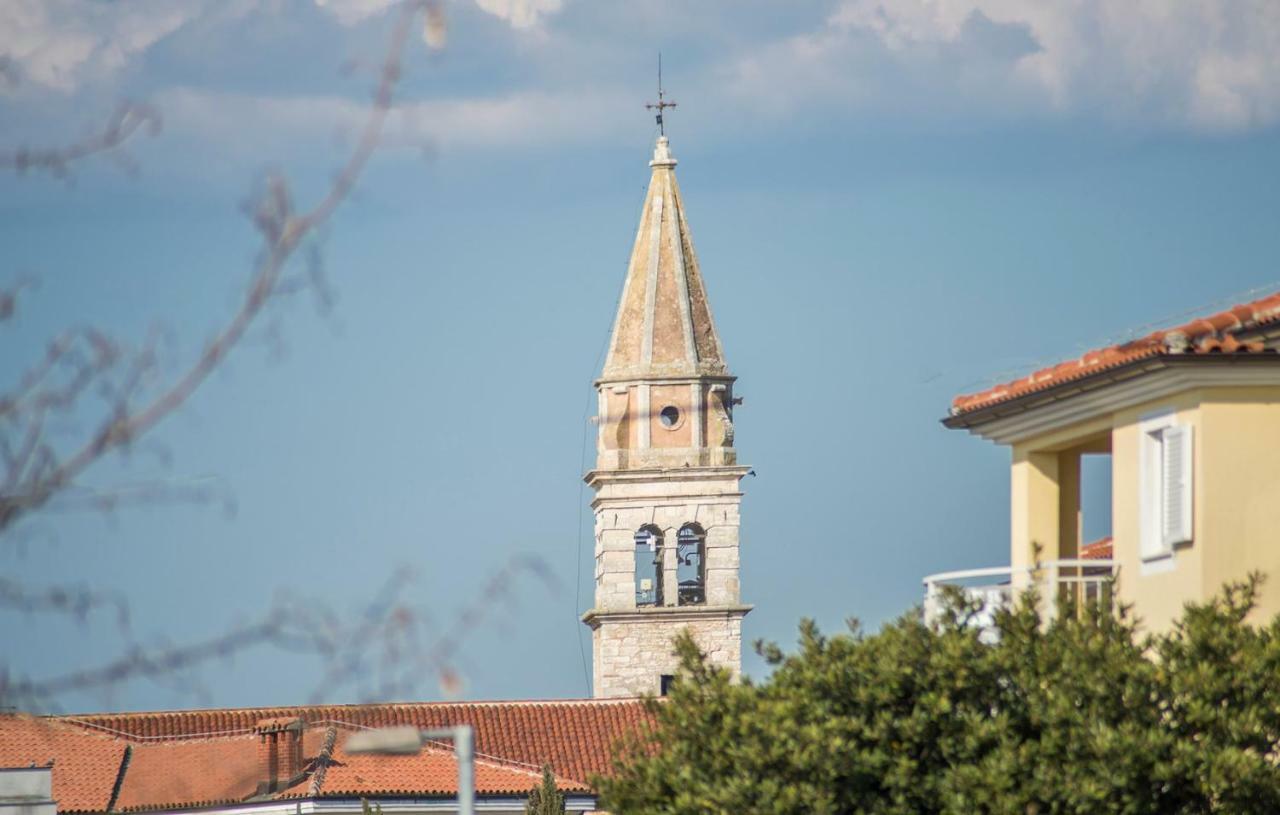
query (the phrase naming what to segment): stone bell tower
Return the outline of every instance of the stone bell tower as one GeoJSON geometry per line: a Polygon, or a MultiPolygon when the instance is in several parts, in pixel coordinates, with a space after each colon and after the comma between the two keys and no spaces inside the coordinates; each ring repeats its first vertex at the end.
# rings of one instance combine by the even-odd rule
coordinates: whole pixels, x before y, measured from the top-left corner
{"type": "Polygon", "coordinates": [[[734,378],[728,371],[694,251],[667,137],[657,139],[649,186],[603,371],[598,381],[598,454],[596,467],[584,477],[595,493],[595,605],[582,619],[593,630],[594,696],[615,697],[663,693],[677,666],[670,641],[682,630],[688,629],[712,662],[738,675],[741,664],[741,623],[752,607],[741,604],[739,586],[739,534],[740,482],[749,468],[737,465],[732,418],[734,378]]]}

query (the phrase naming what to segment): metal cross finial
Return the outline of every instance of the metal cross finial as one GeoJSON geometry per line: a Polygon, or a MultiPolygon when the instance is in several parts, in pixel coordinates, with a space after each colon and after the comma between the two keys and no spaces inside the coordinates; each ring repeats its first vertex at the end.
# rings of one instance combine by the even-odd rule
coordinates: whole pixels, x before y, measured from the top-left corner
{"type": "Polygon", "coordinates": [[[658,59],[658,101],[655,103],[646,103],[645,108],[657,111],[655,119],[660,131],[660,135],[665,135],[664,118],[664,110],[668,108],[673,108],[677,107],[677,103],[673,101],[666,101],[664,97],[664,92],[662,84],[662,68],[661,55],[659,52],[658,59]]]}

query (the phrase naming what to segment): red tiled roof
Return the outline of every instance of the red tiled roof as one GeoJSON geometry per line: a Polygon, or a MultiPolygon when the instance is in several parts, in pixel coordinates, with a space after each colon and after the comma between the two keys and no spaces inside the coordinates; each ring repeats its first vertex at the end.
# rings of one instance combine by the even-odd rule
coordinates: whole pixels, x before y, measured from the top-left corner
{"type": "Polygon", "coordinates": [[[129,764],[120,791],[115,809],[124,812],[150,809],[207,806],[243,801],[256,792],[258,784],[257,737],[247,736],[136,744],[131,745],[129,764]]]}
{"type": "Polygon", "coordinates": [[[336,722],[365,727],[413,725],[423,729],[469,724],[475,729],[476,751],[497,759],[537,767],[548,762],[556,774],[583,781],[610,770],[612,745],[621,737],[651,720],[641,700],[510,701],[466,703],[405,703],[199,710],[137,713],[108,713],[61,717],[62,721],[82,724],[136,739],[174,739],[199,738],[201,734],[248,735],[261,720],[273,718],[302,718],[307,725],[336,722]]]}
{"type": "MultiPolygon", "coordinates": [[[[319,795],[332,797],[410,795],[457,795],[457,764],[450,749],[432,747],[415,756],[379,756],[346,754],[341,745],[350,734],[339,735],[338,743],[325,772],[319,795]]],[[[541,781],[541,771],[531,767],[523,767],[478,757],[475,766],[476,792],[481,795],[520,795],[526,793],[541,781]]],[[[557,787],[563,792],[585,792],[590,790],[584,782],[557,776],[557,787]]],[[[300,786],[283,797],[306,797],[306,789],[300,786]]]]}
{"type": "Polygon", "coordinates": [[[61,812],[104,812],[110,805],[117,812],[204,807],[243,801],[259,793],[258,729],[303,721],[302,744],[304,777],[292,787],[268,797],[456,795],[456,770],[450,749],[429,749],[416,756],[353,756],[343,753],[342,744],[353,729],[410,724],[424,729],[470,723],[476,734],[478,792],[483,795],[524,794],[540,779],[540,766],[550,764],[561,790],[583,792],[592,775],[609,771],[614,743],[652,719],[640,700],[581,700],[536,702],[422,703],[101,714],[39,718],[14,715],[0,716],[0,766],[53,765],[54,793],[61,812]]]}
{"type": "MultiPolygon", "coordinates": [[[[119,812],[206,807],[242,802],[258,794],[257,738],[251,735],[170,741],[132,745],[129,766],[114,809],[119,812]]],[[[325,755],[323,745],[326,726],[308,728],[303,737],[303,756],[307,774],[292,787],[267,797],[292,799],[334,797],[454,796],[457,791],[457,766],[450,748],[427,747],[419,755],[349,755],[341,747],[351,731],[341,731],[335,747],[325,755]]],[[[475,768],[476,791],[480,795],[522,795],[540,781],[540,770],[478,756],[475,768]]],[[[568,793],[589,791],[585,782],[557,775],[557,786],[568,793]]]]}
{"type": "Polygon", "coordinates": [[[1015,380],[976,393],[957,396],[953,401],[951,414],[956,415],[980,409],[1053,387],[1143,359],[1169,355],[1258,353],[1266,350],[1261,342],[1240,342],[1234,334],[1280,320],[1280,291],[1269,296],[1174,327],[1156,331],[1139,339],[1090,351],[1080,358],[1060,363],[1015,380]]]}
{"type": "Polygon", "coordinates": [[[1113,541],[1112,537],[1108,536],[1082,546],[1080,550],[1080,559],[1087,560],[1108,560],[1112,558],[1113,554],[1113,541]]]}
{"type": "Polygon", "coordinates": [[[0,714],[0,767],[54,766],[52,777],[53,795],[59,812],[103,812],[108,808],[125,755],[126,745],[119,741],[59,722],[17,714],[0,714]]]}

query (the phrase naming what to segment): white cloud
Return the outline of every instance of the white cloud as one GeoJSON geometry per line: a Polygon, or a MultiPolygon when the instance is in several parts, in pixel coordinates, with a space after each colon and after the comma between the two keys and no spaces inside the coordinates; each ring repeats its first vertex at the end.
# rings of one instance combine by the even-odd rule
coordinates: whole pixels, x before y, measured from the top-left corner
{"type": "MultiPolygon", "coordinates": [[[[1280,123],[1280,0],[834,0],[834,9],[812,18],[812,7],[797,3],[788,30],[806,32],[779,40],[743,20],[730,0],[709,0],[687,15],[676,14],[677,0],[664,5],[618,5],[585,14],[598,27],[586,33],[576,26],[555,27],[500,53],[483,30],[458,33],[479,38],[459,48],[486,56],[473,76],[476,83],[507,82],[552,90],[513,93],[493,84],[470,99],[409,105],[394,116],[393,135],[466,147],[582,138],[612,131],[590,108],[633,123],[639,84],[621,90],[640,63],[625,56],[639,31],[655,30],[651,17],[660,17],[674,35],[697,36],[706,47],[687,56],[683,93],[702,101],[688,112],[715,111],[717,116],[797,113],[824,120],[855,110],[883,117],[930,117],[937,122],[978,124],[1058,115],[1137,126],[1231,132],[1280,123]],[[723,24],[724,37],[708,35],[712,23],[723,24]],[[580,95],[565,88],[582,84],[595,89],[580,95]]],[[[69,91],[110,76],[174,33],[201,43],[199,26],[257,12],[289,15],[283,0],[130,0],[121,3],[74,0],[0,0],[0,62],[12,65],[21,89],[69,91]]],[[[222,94],[217,87],[197,91],[180,88],[158,98],[169,125],[175,124],[167,105],[186,105],[189,118],[198,118],[197,106],[233,105],[241,111],[259,105],[264,129],[275,124],[290,132],[351,127],[357,105],[342,98],[222,94]]],[[[474,5],[515,28],[536,30],[551,16],[573,6],[561,0],[452,0],[474,5]]],[[[337,25],[354,25],[387,11],[398,0],[311,0],[337,25]]],[[[200,83],[210,74],[193,72],[194,78],[168,81],[200,83]]],[[[167,77],[147,76],[151,88],[167,77]]]]}
{"type": "Polygon", "coordinates": [[[542,16],[556,13],[562,8],[563,0],[475,0],[478,7],[490,14],[506,21],[516,28],[528,28],[538,24],[542,16]]]}
{"type": "Polygon", "coordinates": [[[72,91],[87,80],[110,76],[124,67],[128,60],[174,32],[201,12],[203,4],[200,0],[135,0],[125,3],[87,3],[70,0],[7,0],[0,4],[0,52],[16,70],[20,86],[34,86],[36,90],[72,91]]]}
{"type": "MultiPolygon", "coordinates": [[[[125,0],[118,2],[87,2],[83,0],[1,0],[0,5],[0,58],[17,83],[5,83],[38,91],[72,92],[87,82],[111,78],[135,58],[194,19],[237,17],[257,9],[278,8],[271,0],[125,0]]],[[[519,29],[536,26],[544,17],[559,11],[564,0],[474,0],[479,8],[519,29]]],[[[381,13],[401,0],[313,0],[342,25],[354,25],[381,13]]]]}
{"type": "MultiPolygon", "coordinates": [[[[523,92],[494,97],[397,103],[387,121],[383,148],[390,150],[437,148],[445,152],[580,143],[627,126],[632,106],[621,103],[617,93],[553,93],[523,92]]],[[[156,102],[164,110],[169,134],[233,150],[257,158],[298,153],[309,145],[327,147],[337,138],[350,143],[365,123],[369,110],[367,103],[339,96],[268,96],[213,92],[183,87],[162,93],[156,102]]]]}
{"type": "MultiPolygon", "coordinates": [[[[484,11],[507,22],[514,28],[529,28],[537,25],[542,17],[557,12],[562,8],[563,0],[474,0],[475,4],[484,11]]],[[[354,25],[383,12],[400,0],[315,0],[317,6],[323,8],[343,25],[354,25]]]]}
{"type": "Polygon", "coordinates": [[[1280,117],[1280,3],[1273,0],[933,0],[845,0],[818,30],[771,46],[738,62],[731,73],[740,92],[757,96],[788,94],[870,104],[903,104],[894,94],[909,86],[920,105],[980,105],[990,110],[1099,114],[1115,122],[1214,130],[1236,130],[1275,123],[1280,117]]]}
{"type": "Polygon", "coordinates": [[[315,0],[316,5],[327,12],[343,25],[355,25],[381,13],[395,4],[400,0],[315,0]]]}

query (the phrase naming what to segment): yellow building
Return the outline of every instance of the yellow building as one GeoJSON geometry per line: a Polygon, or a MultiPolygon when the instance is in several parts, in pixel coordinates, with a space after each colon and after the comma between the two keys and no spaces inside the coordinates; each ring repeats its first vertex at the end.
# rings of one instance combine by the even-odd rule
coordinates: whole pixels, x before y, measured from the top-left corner
{"type": "Polygon", "coordinates": [[[1280,612],[1280,353],[1280,293],[1122,344],[1110,346],[982,392],[957,397],[944,423],[1011,448],[1011,545],[1009,566],[926,577],[926,614],[933,610],[940,586],[953,583],[1000,603],[1018,586],[1037,583],[1048,598],[1071,590],[1086,598],[1107,598],[1113,576],[1115,591],[1151,629],[1162,629],[1179,615],[1185,602],[1208,599],[1225,584],[1258,570],[1270,576],[1258,614],[1268,618],[1280,612]],[[1086,546],[1081,537],[1081,461],[1087,455],[1110,456],[1112,536],[1086,546]]]}

